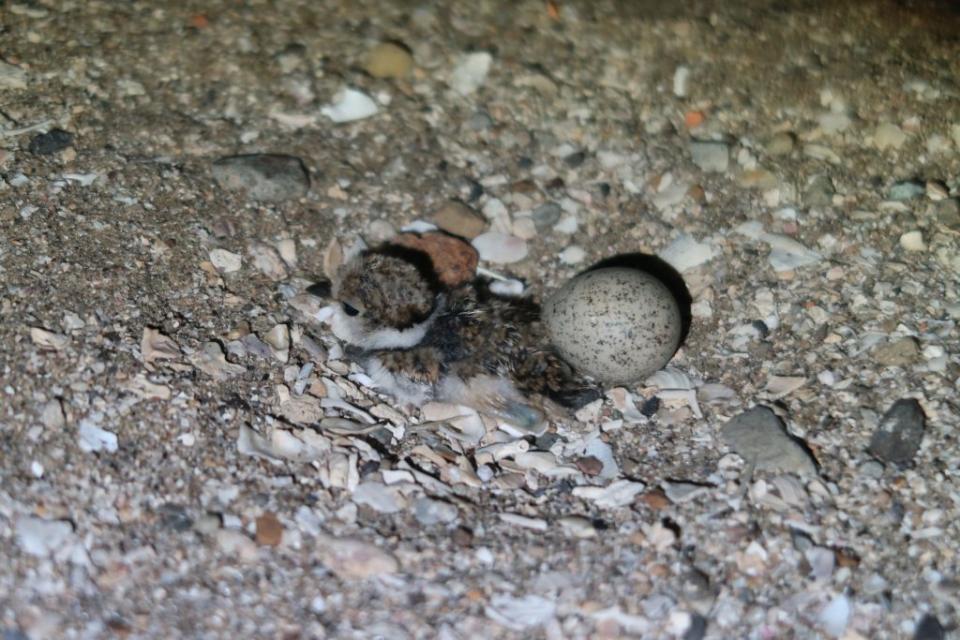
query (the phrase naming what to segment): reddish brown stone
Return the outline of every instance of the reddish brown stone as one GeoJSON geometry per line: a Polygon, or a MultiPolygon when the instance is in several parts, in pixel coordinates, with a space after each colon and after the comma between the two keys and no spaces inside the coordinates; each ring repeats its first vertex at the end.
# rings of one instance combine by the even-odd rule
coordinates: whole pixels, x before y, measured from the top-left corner
{"type": "Polygon", "coordinates": [[[267,512],[256,519],[256,542],[261,545],[276,546],[281,542],[283,533],[283,526],[273,513],[267,512]]]}
{"type": "Polygon", "coordinates": [[[432,232],[421,235],[410,233],[401,234],[395,237],[392,242],[399,245],[422,251],[430,256],[432,262],[438,278],[443,284],[453,287],[467,283],[474,278],[479,259],[477,251],[468,243],[458,238],[440,232],[432,232]]]}

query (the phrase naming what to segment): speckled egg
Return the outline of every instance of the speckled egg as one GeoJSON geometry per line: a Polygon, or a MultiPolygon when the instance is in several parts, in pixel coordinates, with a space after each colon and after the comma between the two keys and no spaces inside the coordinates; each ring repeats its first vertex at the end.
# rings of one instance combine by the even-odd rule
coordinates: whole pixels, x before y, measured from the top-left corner
{"type": "Polygon", "coordinates": [[[649,273],[631,268],[613,267],[585,272],[572,279],[550,297],[543,305],[543,319],[553,344],[566,361],[580,371],[605,383],[618,384],[638,381],[664,366],[677,350],[681,338],[682,326],[681,312],[675,297],[663,282],[649,273]]]}

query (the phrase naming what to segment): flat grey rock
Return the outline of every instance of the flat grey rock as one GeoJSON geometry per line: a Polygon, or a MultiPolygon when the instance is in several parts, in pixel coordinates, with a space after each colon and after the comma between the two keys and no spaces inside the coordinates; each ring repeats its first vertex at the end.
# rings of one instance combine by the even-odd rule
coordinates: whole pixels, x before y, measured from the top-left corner
{"type": "Polygon", "coordinates": [[[724,425],[721,432],[726,444],[758,470],[789,473],[795,473],[799,475],[816,475],[817,471],[816,463],[800,442],[788,433],[782,420],[768,407],[758,406],[734,417],[724,425]]]}
{"type": "Polygon", "coordinates": [[[278,154],[249,154],[222,158],[214,163],[212,170],[214,178],[221,187],[228,190],[245,192],[249,199],[267,202],[276,202],[299,198],[306,194],[310,185],[309,174],[301,159],[293,156],[278,154]]]}

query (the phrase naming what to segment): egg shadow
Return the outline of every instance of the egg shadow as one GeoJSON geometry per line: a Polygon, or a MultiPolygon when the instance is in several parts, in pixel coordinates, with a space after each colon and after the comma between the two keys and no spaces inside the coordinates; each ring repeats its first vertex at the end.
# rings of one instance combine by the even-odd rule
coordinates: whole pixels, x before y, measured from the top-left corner
{"type": "Polygon", "coordinates": [[[677,301],[681,318],[681,331],[677,349],[684,344],[689,333],[692,319],[692,314],[691,310],[692,298],[681,274],[667,262],[654,255],[637,252],[614,255],[596,263],[581,273],[585,273],[606,268],[626,268],[645,272],[660,280],[668,289],[677,301]]]}

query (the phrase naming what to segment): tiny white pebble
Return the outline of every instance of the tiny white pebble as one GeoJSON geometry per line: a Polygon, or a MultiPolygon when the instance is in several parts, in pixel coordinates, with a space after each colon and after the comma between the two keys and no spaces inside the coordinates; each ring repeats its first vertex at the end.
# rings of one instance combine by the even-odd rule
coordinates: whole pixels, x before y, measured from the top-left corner
{"type": "Polygon", "coordinates": [[[178,436],[179,442],[185,446],[193,446],[195,443],[195,436],[190,433],[185,433],[178,436]]]}
{"type": "Polygon", "coordinates": [[[904,234],[900,237],[900,244],[902,248],[908,251],[922,251],[926,249],[926,245],[923,239],[922,233],[919,231],[911,231],[904,234]]]}
{"type": "Polygon", "coordinates": [[[825,370],[818,373],[817,378],[820,383],[826,386],[832,386],[835,384],[836,380],[835,376],[833,372],[829,370],[825,370]]]}
{"type": "Polygon", "coordinates": [[[586,252],[580,247],[575,245],[571,245],[564,249],[560,254],[560,259],[564,264],[571,265],[577,264],[583,261],[586,256],[586,252]]]}
{"type": "Polygon", "coordinates": [[[37,478],[41,478],[45,471],[43,466],[39,462],[35,460],[31,462],[31,473],[37,478]]]}

